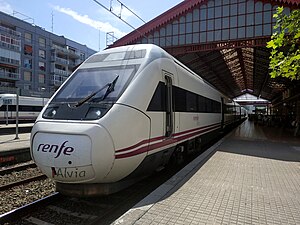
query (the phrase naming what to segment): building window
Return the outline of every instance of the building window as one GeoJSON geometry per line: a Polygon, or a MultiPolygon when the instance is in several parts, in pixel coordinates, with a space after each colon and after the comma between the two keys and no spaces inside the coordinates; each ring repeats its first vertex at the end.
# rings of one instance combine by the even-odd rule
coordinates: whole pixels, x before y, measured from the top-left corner
{"type": "Polygon", "coordinates": [[[43,62],[39,62],[39,68],[41,71],[45,71],[45,63],[43,62]]]}
{"type": "Polygon", "coordinates": [[[44,47],[46,47],[46,40],[45,39],[40,37],[39,40],[39,46],[44,47]]]}
{"type": "Polygon", "coordinates": [[[86,57],[85,58],[85,53],[80,53],[80,57],[81,61],[84,61],[86,57]]]}
{"type": "Polygon", "coordinates": [[[24,54],[27,55],[32,55],[32,46],[28,45],[24,45],[24,54]]]}
{"type": "Polygon", "coordinates": [[[7,36],[3,34],[0,34],[0,38],[1,42],[2,42],[13,45],[18,46],[20,46],[20,40],[15,39],[11,37],[7,36]]]}
{"type": "Polygon", "coordinates": [[[7,37],[2,34],[0,36],[0,40],[3,42],[7,42],[7,37]]]}
{"type": "Polygon", "coordinates": [[[24,81],[31,81],[32,79],[32,73],[28,71],[24,71],[24,81]]]}
{"type": "Polygon", "coordinates": [[[20,65],[20,53],[4,49],[1,49],[0,53],[1,61],[20,65]]]}
{"type": "Polygon", "coordinates": [[[27,84],[24,84],[24,90],[31,90],[31,85],[27,84]]]}
{"type": "Polygon", "coordinates": [[[45,83],[45,75],[43,74],[39,74],[39,83],[45,84],[43,83],[45,83]]]}
{"type": "Polygon", "coordinates": [[[45,59],[45,50],[43,50],[39,49],[39,57],[42,57],[40,58],[45,59]]]}
{"type": "Polygon", "coordinates": [[[28,33],[25,33],[25,42],[31,43],[32,41],[32,34],[28,33]]]}
{"type": "Polygon", "coordinates": [[[24,68],[31,69],[32,69],[32,60],[27,58],[24,58],[24,68]]]}

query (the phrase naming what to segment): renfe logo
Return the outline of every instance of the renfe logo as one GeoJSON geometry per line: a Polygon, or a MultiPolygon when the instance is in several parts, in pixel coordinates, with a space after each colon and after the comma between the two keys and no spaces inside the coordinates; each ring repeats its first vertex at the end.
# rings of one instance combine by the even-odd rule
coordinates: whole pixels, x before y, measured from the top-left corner
{"type": "Polygon", "coordinates": [[[56,154],[57,155],[53,158],[58,158],[61,154],[62,152],[65,155],[71,155],[72,151],[73,153],[75,149],[73,147],[69,146],[65,146],[68,141],[66,141],[61,144],[62,145],[46,144],[39,144],[37,151],[47,152],[56,154]]]}

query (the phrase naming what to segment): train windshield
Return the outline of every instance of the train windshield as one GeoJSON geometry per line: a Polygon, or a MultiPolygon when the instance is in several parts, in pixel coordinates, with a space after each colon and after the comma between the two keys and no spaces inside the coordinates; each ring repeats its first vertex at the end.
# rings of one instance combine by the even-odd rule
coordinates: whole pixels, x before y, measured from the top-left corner
{"type": "Polygon", "coordinates": [[[94,102],[107,101],[115,102],[126,88],[133,76],[136,72],[139,66],[135,65],[131,65],[129,66],[107,67],[81,69],[76,72],[67,82],[64,86],[54,98],[52,103],[57,102],[77,103],[84,101],[94,102]],[[107,90],[111,85],[112,82],[114,82],[113,88],[108,93],[107,90]]]}

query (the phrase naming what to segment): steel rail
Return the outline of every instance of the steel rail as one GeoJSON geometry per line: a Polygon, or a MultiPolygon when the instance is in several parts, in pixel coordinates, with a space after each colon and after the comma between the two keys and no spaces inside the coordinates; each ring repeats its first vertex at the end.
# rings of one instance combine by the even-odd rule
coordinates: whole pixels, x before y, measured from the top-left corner
{"type": "Polygon", "coordinates": [[[38,166],[33,162],[28,162],[30,163],[19,165],[15,165],[11,167],[6,168],[5,166],[3,169],[0,169],[0,175],[3,175],[8,174],[14,172],[16,172],[27,169],[28,168],[34,168],[38,166]]]}
{"type": "Polygon", "coordinates": [[[14,182],[13,182],[3,185],[0,186],[0,191],[3,191],[13,187],[17,186],[31,182],[39,180],[42,180],[47,178],[47,176],[43,174],[38,174],[40,175],[37,175],[27,178],[14,182]]]}
{"type": "Polygon", "coordinates": [[[52,203],[60,198],[61,194],[60,194],[57,192],[54,193],[41,199],[35,201],[8,212],[1,215],[0,216],[0,224],[4,224],[5,222],[16,221],[16,219],[20,218],[31,213],[36,209],[46,205],[52,203]]]}

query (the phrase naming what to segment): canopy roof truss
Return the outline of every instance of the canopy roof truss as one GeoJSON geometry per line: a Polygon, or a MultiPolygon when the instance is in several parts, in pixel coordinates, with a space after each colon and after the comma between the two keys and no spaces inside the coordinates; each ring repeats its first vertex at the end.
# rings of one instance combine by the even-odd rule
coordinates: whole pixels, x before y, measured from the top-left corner
{"type": "Polygon", "coordinates": [[[288,81],[282,78],[272,79],[269,75],[269,63],[270,51],[266,48],[266,44],[274,31],[272,27],[276,24],[273,16],[278,6],[284,6],[284,10],[287,14],[292,10],[300,6],[299,0],[186,0],[117,41],[112,46],[116,46],[140,43],[152,43],[160,46],[186,65],[229,97],[234,98],[243,94],[249,93],[255,96],[270,100],[275,99],[289,85],[288,81]]]}

